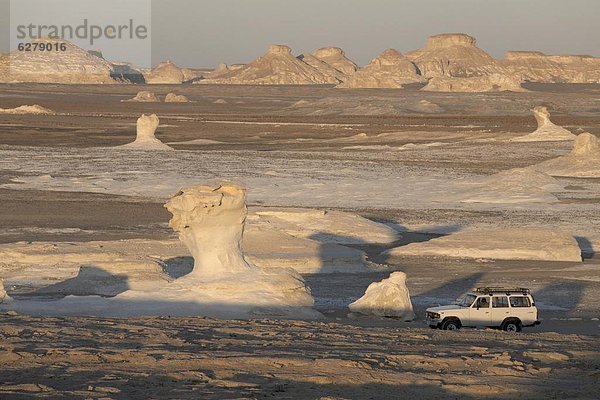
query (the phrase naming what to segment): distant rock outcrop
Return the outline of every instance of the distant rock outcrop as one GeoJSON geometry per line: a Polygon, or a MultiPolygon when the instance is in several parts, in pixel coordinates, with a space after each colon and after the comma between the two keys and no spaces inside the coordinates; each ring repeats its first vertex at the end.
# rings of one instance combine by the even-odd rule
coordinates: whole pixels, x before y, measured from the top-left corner
{"type": "Polygon", "coordinates": [[[345,82],[337,86],[340,88],[401,88],[404,84],[419,83],[423,83],[427,80],[417,72],[418,70],[414,63],[394,49],[387,49],[366,66],[355,73],[345,82]]]}
{"type": "Polygon", "coordinates": [[[600,83],[600,57],[596,57],[581,55],[553,55],[548,58],[554,62],[558,63],[564,70],[564,81],[571,83],[600,83]]]}
{"type": "Polygon", "coordinates": [[[505,54],[502,64],[509,72],[516,75],[520,75],[523,81],[549,83],[563,82],[567,80],[566,72],[560,63],[554,61],[549,57],[543,53],[534,51],[510,51],[505,54]]]}
{"type": "Polygon", "coordinates": [[[302,61],[316,69],[325,75],[337,80],[338,82],[342,82],[347,79],[347,75],[340,71],[336,69],[332,66],[310,54],[303,54],[297,57],[302,61]]]}
{"type": "Polygon", "coordinates": [[[405,55],[416,64],[422,75],[428,78],[439,77],[466,77],[479,76],[493,74],[503,74],[506,72],[504,67],[500,63],[487,53],[476,46],[476,38],[465,34],[443,34],[433,36],[429,38],[425,47],[405,55]]]}
{"type": "Polygon", "coordinates": [[[10,109],[4,109],[0,108],[0,114],[13,114],[15,115],[24,114],[51,115],[53,115],[56,113],[54,111],[44,107],[37,105],[25,105],[10,109]]]}
{"type": "Polygon", "coordinates": [[[206,78],[213,78],[226,74],[231,71],[230,70],[230,69],[226,64],[222,63],[218,65],[218,67],[208,74],[206,78]]]}
{"type": "Polygon", "coordinates": [[[165,102],[168,103],[183,103],[190,102],[190,100],[184,95],[178,95],[174,93],[168,93],[165,98],[165,102]]]}
{"type": "Polygon", "coordinates": [[[535,170],[546,173],[553,176],[576,177],[581,178],[600,178],[600,142],[598,138],[590,133],[584,132],[577,136],[572,150],[569,154],[543,162],[532,167],[535,170]]]}
{"type": "Polygon", "coordinates": [[[198,82],[204,84],[248,84],[281,85],[324,84],[336,84],[340,81],[324,74],[318,70],[293,56],[289,47],[282,45],[272,45],[266,54],[247,65],[214,78],[210,77],[198,82]]]}
{"type": "Polygon", "coordinates": [[[348,76],[352,75],[352,74],[358,70],[357,65],[352,61],[347,58],[344,51],[340,48],[336,47],[322,47],[324,48],[317,49],[313,55],[317,58],[331,66],[337,70],[348,76]]]}
{"type": "Polygon", "coordinates": [[[151,84],[181,84],[184,80],[184,75],[182,69],[170,61],[166,61],[161,63],[156,67],[145,77],[146,83],[151,84]]]}
{"type": "Polygon", "coordinates": [[[135,97],[131,99],[123,100],[121,101],[132,102],[160,102],[160,99],[153,93],[149,91],[139,91],[135,97]]]}
{"type": "Polygon", "coordinates": [[[133,142],[119,147],[123,149],[138,150],[174,150],[171,147],[163,143],[155,137],[155,133],[159,125],[159,118],[154,114],[149,116],[143,115],[137,120],[137,133],[136,140],[133,142]]]}
{"type": "Polygon", "coordinates": [[[32,46],[53,46],[53,51],[14,51],[8,54],[0,55],[0,82],[21,82],[44,83],[75,84],[101,84],[118,83],[112,77],[113,65],[104,59],[91,54],[70,42],[60,39],[41,38],[31,43],[32,46]]]}
{"type": "Polygon", "coordinates": [[[550,141],[569,141],[577,139],[575,135],[566,129],[556,125],[550,121],[550,114],[545,106],[536,106],[533,110],[538,127],[534,132],[524,136],[513,138],[512,141],[521,142],[550,141]]]}
{"type": "Polygon", "coordinates": [[[437,77],[430,79],[428,83],[422,90],[426,91],[447,92],[480,92],[503,91],[523,92],[528,91],[521,86],[521,81],[519,77],[500,74],[487,75],[464,78],[450,77],[437,77]]]}

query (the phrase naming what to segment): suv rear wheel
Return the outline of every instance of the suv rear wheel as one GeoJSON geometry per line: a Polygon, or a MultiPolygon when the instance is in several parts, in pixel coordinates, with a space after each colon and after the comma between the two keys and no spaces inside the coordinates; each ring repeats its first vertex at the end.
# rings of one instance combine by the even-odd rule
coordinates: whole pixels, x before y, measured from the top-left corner
{"type": "Polygon", "coordinates": [[[443,321],[441,327],[442,330],[457,330],[461,328],[461,321],[456,318],[448,318],[443,321]]]}
{"type": "Polygon", "coordinates": [[[516,319],[508,319],[503,322],[502,327],[501,325],[502,330],[509,332],[521,332],[522,328],[522,325],[520,320],[516,319]]]}

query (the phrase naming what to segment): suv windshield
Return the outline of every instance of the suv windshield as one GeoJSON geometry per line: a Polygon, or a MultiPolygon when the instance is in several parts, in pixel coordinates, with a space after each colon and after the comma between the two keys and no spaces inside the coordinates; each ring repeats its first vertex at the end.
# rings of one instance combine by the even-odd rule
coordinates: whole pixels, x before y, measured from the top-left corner
{"type": "Polygon", "coordinates": [[[462,307],[470,307],[473,303],[477,296],[476,296],[472,294],[467,294],[462,296],[458,299],[457,300],[456,304],[462,307]]]}

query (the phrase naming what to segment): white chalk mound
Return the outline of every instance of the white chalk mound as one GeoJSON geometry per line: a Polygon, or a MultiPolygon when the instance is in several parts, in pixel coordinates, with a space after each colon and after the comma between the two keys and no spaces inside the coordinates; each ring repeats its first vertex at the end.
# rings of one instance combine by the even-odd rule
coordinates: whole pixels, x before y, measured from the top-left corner
{"type": "Polygon", "coordinates": [[[391,257],[406,256],[441,256],[457,258],[476,258],[506,260],[534,260],[582,262],[581,250],[576,240],[570,235],[552,231],[525,229],[494,229],[488,230],[461,232],[419,243],[414,243],[385,251],[383,254],[391,257]]]}
{"type": "Polygon", "coordinates": [[[190,102],[190,100],[184,95],[178,95],[174,93],[168,93],[165,98],[165,102],[168,103],[183,103],[190,102]]]}
{"type": "Polygon", "coordinates": [[[358,68],[356,64],[352,61],[346,57],[345,52],[341,48],[337,47],[324,47],[316,50],[313,54],[316,58],[326,63],[342,73],[347,76],[352,75],[358,68]]]}
{"type": "Polygon", "coordinates": [[[526,92],[527,90],[522,87],[520,77],[502,74],[490,74],[490,75],[467,77],[435,77],[429,80],[428,84],[420,90],[426,91],[445,92],[496,92],[501,91],[526,92]]]}
{"type": "Polygon", "coordinates": [[[406,56],[414,62],[420,70],[421,74],[427,78],[440,77],[466,77],[481,76],[493,74],[505,74],[507,71],[500,63],[487,53],[476,46],[476,38],[465,34],[455,33],[457,34],[443,34],[432,36],[429,38],[425,47],[415,51],[406,54],[406,56]]]}
{"type": "Polygon", "coordinates": [[[30,44],[36,51],[15,51],[4,55],[0,54],[0,82],[21,82],[44,83],[75,84],[115,84],[119,82],[111,77],[114,68],[112,64],[100,57],[96,56],[65,40],[45,37],[35,40],[30,44]],[[42,51],[38,49],[41,45],[52,48],[53,51],[42,51]]]}
{"type": "Polygon", "coordinates": [[[161,63],[150,72],[145,78],[147,84],[181,84],[184,80],[184,75],[183,70],[176,65],[170,61],[166,61],[161,63]]]}
{"type": "Polygon", "coordinates": [[[533,110],[534,116],[537,122],[538,127],[533,133],[523,136],[514,138],[510,141],[521,142],[550,141],[573,141],[577,136],[566,129],[552,123],[550,119],[550,114],[545,106],[536,106],[533,110]]]}
{"type": "Polygon", "coordinates": [[[3,280],[4,279],[0,278],[0,304],[7,304],[11,302],[12,300],[10,296],[7,293],[5,289],[3,280]]]}
{"type": "Polygon", "coordinates": [[[142,115],[137,121],[137,134],[136,139],[134,142],[118,147],[122,149],[139,150],[172,150],[174,149],[165,144],[155,137],[155,133],[159,125],[159,118],[154,114],[148,116],[142,115]]]}
{"type": "Polygon", "coordinates": [[[393,317],[401,319],[405,321],[412,321],[415,317],[408,289],[406,286],[406,274],[403,272],[393,272],[390,277],[381,281],[370,284],[365,293],[362,297],[349,305],[349,308],[352,313],[382,317],[393,317]]]}
{"type": "Polygon", "coordinates": [[[55,113],[54,111],[44,107],[37,105],[25,105],[10,109],[4,109],[0,108],[0,114],[4,114],[23,115],[27,114],[36,115],[54,115],[55,113]]]}
{"type": "Polygon", "coordinates": [[[598,138],[590,133],[584,132],[576,137],[572,151],[567,155],[546,161],[531,167],[536,170],[555,176],[590,178],[596,178],[600,177],[600,142],[598,138]]]}
{"type": "Polygon", "coordinates": [[[369,64],[352,75],[348,80],[337,86],[340,88],[400,88],[406,84],[427,82],[425,78],[419,74],[418,70],[414,63],[394,49],[386,50],[373,60],[369,64]]]}
{"type": "Polygon", "coordinates": [[[198,82],[202,84],[245,84],[286,85],[323,84],[338,84],[339,80],[326,75],[315,68],[293,56],[289,47],[284,45],[272,45],[266,54],[252,62],[239,68],[220,75],[215,77],[209,77],[198,82]]]}
{"type": "Polygon", "coordinates": [[[121,101],[130,102],[160,102],[160,99],[153,93],[149,91],[141,91],[137,93],[135,97],[131,99],[123,100],[121,101]]]}

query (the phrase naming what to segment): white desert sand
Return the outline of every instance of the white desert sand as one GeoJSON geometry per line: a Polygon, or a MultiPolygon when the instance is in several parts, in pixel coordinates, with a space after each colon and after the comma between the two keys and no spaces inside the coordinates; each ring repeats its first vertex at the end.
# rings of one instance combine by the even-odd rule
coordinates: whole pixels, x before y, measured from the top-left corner
{"type": "Polygon", "coordinates": [[[406,285],[406,274],[403,272],[394,272],[386,279],[384,279],[380,282],[375,282],[369,285],[364,295],[354,302],[349,305],[350,312],[357,314],[368,315],[382,317],[391,317],[398,318],[405,321],[412,321],[415,317],[408,289],[406,285]]]}
{"type": "Polygon", "coordinates": [[[487,53],[476,46],[476,38],[459,32],[454,34],[443,34],[432,36],[429,38],[425,47],[415,51],[406,54],[418,67],[422,75],[428,78],[439,77],[464,77],[481,76],[493,74],[502,74],[507,73],[505,69],[500,63],[487,53]]]}
{"type": "Polygon", "coordinates": [[[162,62],[149,73],[145,78],[147,84],[181,84],[184,80],[184,74],[181,68],[176,65],[170,61],[165,61],[167,62],[162,62]]]}
{"type": "Polygon", "coordinates": [[[566,129],[552,123],[550,119],[550,114],[545,106],[537,106],[532,110],[538,126],[535,131],[527,135],[511,139],[511,141],[520,142],[551,141],[570,141],[575,140],[576,136],[566,129]]]}
{"type": "Polygon", "coordinates": [[[463,258],[509,260],[532,260],[582,262],[581,249],[573,236],[558,232],[545,230],[515,229],[493,229],[461,232],[419,243],[414,243],[385,251],[383,254],[389,257],[410,256],[438,256],[458,258],[463,258]]]}
{"type": "Polygon", "coordinates": [[[341,48],[337,47],[324,47],[316,50],[313,54],[315,57],[331,66],[337,70],[340,71],[347,76],[351,76],[358,68],[356,64],[352,61],[346,57],[345,52],[341,48]]]}
{"type": "Polygon", "coordinates": [[[533,166],[531,168],[545,173],[554,176],[585,178],[596,178],[600,177],[600,142],[598,138],[590,133],[586,132],[580,134],[576,137],[572,151],[568,154],[554,159],[549,160],[533,166]]]}
{"type": "Polygon", "coordinates": [[[404,84],[419,83],[423,83],[427,81],[424,77],[420,75],[417,68],[413,62],[394,49],[387,49],[374,59],[366,66],[360,69],[355,73],[346,81],[336,87],[343,88],[401,88],[404,84]]]}
{"type": "Polygon", "coordinates": [[[260,84],[283,85],[320,84],[338,84],[338,80],[322,73],[318,70],[293,56],[289,47],[284,45],[271,45],[267,53],[249,64],[213,78],[209,77],[198,82],[204,84],[260,84]]]}
{"type": "Polygon", "coordinates": [[[33,105],[23,105],[15,108],[9,109],[4,109],[0,108],[0,114],[13,114],[17,115],[22,114],[45,115],[54,115],[55,113],[54,111],[44,107],[35,104],[33,105]]]}
{"type": "Polygon", "coordinates": [[[446,92],[494,92],[501,91],[526,92],[527,90],[522,87],[520,77],[515,75],[499,74],[495,73],[487,75],[468,77],[449,77],[443,76],[431,78],[426,86],[421,89],[425,91],[446,92]]]}
{"type": "Polygon", "coordinates": [[[70,42],[64,40],[44,37],[32,42],[32,46],[52,46],[53,51],[14,51],[5,55],[0,55],[0,82],[21,82],[44,83],[75,84],[99,84],[118,83],[111,76],[114,67],[111,63],[86,51],[70,42]]]}
{"type": "Polygon", "coordinates": [[[190,100],[184,95],[180,95],[173,93],[168,93],[165,98],[165,103],[183,103],[190,102],[190,100]]]}
{"type": "Polygon", "coordinates": [[[149,91],[139,91],[134,98],[125,100],[121,100],[123,101],[130,102],[128,101],[135,102],[160,102],[160,99],[153,93],[149,91]]]}
{"type": "Polygon", "coordinates": [[[159,118],[154,114],[148,116],[142,115],[137,121],[137,130],[136,139],[134,142],[117,147],[121,149],[136,150],[172,150],[174,149],[165,144],[155,137],[155,133],[159,125],[159,118]]]}

